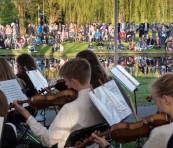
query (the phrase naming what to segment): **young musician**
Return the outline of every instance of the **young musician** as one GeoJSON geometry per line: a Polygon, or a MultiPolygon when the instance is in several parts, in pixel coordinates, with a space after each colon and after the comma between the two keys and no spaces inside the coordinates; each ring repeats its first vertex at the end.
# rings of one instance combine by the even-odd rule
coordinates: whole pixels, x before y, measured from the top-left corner
{"type": "Polygon", "coordinates": [[[23,90],[25,88],[25,84],[24,81],[19,78],[17,78],[13,72],[11,67],[10,66],[10,65],[6,59],[2,58],[0,58],[0,68],[1,66],[0,71],[0,81],[2,81],[16,79],[20,85],[23,90]]]}
{"type": "MultiPolygon", "coordinates": [[[[173,77],[173,73],[167,73],[159,78],[153,83],[151,88],[152,92],[152,98],[153,100],[156,104],[158,108],[159,112],[162,112],[169,115],[172,121],[173,117],[173,77]]],[[[171,122],[170,124],[164,125],[153,129],[151,133],[150,134],[148,141],[144,144],[143,148],[151,148],[155,147],[160,148],[172,148],[173,144],[173,123],[171,122]]]]}
{"type": "Polygon", "coordinates": [[[97,57],[95,53],[89,50],[84,50],[80,52],[76,55],[77,58],[81,58],[85,59],[90,63],[91,69],[91,80],[90,82],[93,88],[99,87],[101,85],[99,81],[99,80],[103,83],[105,83],[109,81],[110,79],[106,73],[103,67],[97,57]]]}
{"type": "MultiPolygon", "coordinates": [[[[169,115],[172,120],[173,118],[173,77],[173,73],[167,73],[159,78],[153,83],[151,88],[152,96],[152,97],[158,108],[159,112],[164,113],[169,115]]],[[[171,121],[171,123],[154,128],[151,132],[149,138],[144,145],[143,148],[172,148],[173,146],[173,124],[171,121]]],[[[94,139],[93,141],[97,143],[103,148],[107,147],[108,148],[110,145],[105,139],[96,135],[96,133],[93,133],[92,136],[94,139]]]]}
{"type": "Polygon", "coordinates": [[[37,66],[34,59],[31,55],[27,54],[24,53],[24,54],[19,55],[16,60],[17,64],[18,74],[17,72],[17,77],[23,80],[26,84],[26,86],[27,90],[25,94],[28,96],[26,97],[31,97],[36,94],[37,94],[37,92],[33,84],[28,76],[26,72],[26,68],[28,70],[36,70],[37,68],[37,66]]]}
{"type": "Polygon", "coordinates": [[[78,91],[78,98],[74,101],[70,103],[65,104],[61,109],[48,129],[41,124],[37,122],[35,118],[32,117],[26,109],[14,102],[15,108],[17,110],[27,119],[27,123],[30,127],[33,132],[41,141],[44,146],[49,147],[54,146],[52,145],[58,144],[58,148],[63,148],[66,141],[70,133],[76,130],[84,128],[89,127],[96,124],[105,122],[105,121],[93,104],[89,98],[88,96],[88,92],[91,91],[90,86],[91,70],[90,65],[86,60],[78,58],[75,58],[65,63],[60,70],[60,74],[64,79],[68,88],[76,89],[74,90],[78,91]]]}

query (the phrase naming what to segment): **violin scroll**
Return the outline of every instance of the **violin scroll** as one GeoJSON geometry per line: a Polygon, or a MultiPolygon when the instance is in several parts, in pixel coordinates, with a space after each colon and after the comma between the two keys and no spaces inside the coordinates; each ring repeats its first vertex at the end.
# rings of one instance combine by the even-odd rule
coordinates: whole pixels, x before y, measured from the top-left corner
{"type": "Polygon", "coordinates": [[[147,96],[146,99],[146,101],[151,102],[152,100],[152,96],[147,96]]]}

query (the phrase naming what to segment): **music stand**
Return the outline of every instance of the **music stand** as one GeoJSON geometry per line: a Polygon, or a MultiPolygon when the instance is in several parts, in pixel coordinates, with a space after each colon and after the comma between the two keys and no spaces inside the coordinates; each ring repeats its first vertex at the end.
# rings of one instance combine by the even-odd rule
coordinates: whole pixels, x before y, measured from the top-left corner
{"type": "Polygon", "coordinates": [[[136,112],[137,114],[137,101],[136,96],[137,86],[141,85],[140,84],[137,80],[126,71],[122,66],[118,65],[117,66],[110,70],[110,72],[116,80],[117,80],[130,91],[130,92],[134,94],[135,104],[136,112]]]}

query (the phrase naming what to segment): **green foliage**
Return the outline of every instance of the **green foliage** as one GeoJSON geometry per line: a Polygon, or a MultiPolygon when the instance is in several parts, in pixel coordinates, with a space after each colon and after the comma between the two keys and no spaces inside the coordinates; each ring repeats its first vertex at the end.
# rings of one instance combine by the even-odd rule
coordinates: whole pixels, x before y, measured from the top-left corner
{"type": "MultiPolygon", "coordinates": [[[[50,1],[42,0],[16,0],[18,1],[6,2],[1,2],[0,9],[0,23],[8,23],[12,20],[17,18],[17,13],[20,19],[20,15],[23,14],[21,21],[26,21],[26,23],[31,22],[37,24],[38,22],[38,14],[43,12],[43,1],[44,3],[44,9],[45,19],[47,23],[57,22],[62,20],[64,23],[75,22],[80,24],[83,23],[90,23],[94,22],[107,23],[114,23],[114,6],[115,0],[57,0],[48,0],[50,1]],[[18,11],[16,13],[16,10],[13,3],[15,3],[18,11]]],[[[119,17],[120,21],[126,21],[143,22],[147,19],[150,22],[156,21],[160,20],[164,22],[169,22],[173,21],[173,4],[172,0],[119,0],[119,17]]]]}
{"type": "Polygon", "coordinates": [[[11,22],[16,20],[18,19],[17,12],[17,11],[14,4],[10,2],[1,2],[0,9],[0,24],[11,24],[11,22]]]}

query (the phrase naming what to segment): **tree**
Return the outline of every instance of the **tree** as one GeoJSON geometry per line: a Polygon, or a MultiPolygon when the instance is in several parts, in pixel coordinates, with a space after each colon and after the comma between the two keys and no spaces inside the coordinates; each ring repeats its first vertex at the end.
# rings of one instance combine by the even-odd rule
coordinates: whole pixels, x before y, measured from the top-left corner
{"type": "Polygon", "coordinates": [[[1,2],[0,9],[0,24],[10,24],[16,20],[18,19],[17,12],[16,8],[14,4],[10,2],[1,2]]]}

